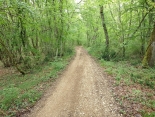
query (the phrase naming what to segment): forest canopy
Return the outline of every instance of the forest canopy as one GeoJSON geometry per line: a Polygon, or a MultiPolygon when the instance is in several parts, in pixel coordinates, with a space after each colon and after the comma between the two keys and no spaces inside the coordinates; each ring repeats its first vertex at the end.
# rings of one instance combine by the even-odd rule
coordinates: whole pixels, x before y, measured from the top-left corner
{"type": "Polygon", "coordinates": [[[155,54],[155,48],[154,44],[155,32],[153,31],[154,27],[154,12],[155,2],[152,0],[136,0],[138,1],[130,0],[78,0],[36,0],[0,0],[0,55],[0,59],[5,67],[14,66],[23,74],[25,74],[25,70],[50,59],[60,57],[72,51],[72,47],[75,45],[84,45],[90,47],[94,47],[98,52],[98,58],[102,58],[108,60],[115,59],[120,60],[128,58],[136,58],[143,59],[142,63],[143,67],[154,66],[155,54]]]}

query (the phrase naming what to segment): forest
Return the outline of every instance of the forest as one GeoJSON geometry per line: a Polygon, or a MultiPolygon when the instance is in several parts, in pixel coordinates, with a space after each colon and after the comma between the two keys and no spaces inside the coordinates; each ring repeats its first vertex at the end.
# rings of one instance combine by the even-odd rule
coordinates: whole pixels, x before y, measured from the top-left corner
{"type": "Polygon", "coordinates": [[[141,116],[148,117],[155,117],[155,45],[155,0],[74,0],[0,0],[0,116],[19,116],[29,110],[41,97],[44,91],[50,86],[50,82],[55,81],[60,71],[64,69],[75,54],[74,48],[77,46],[83,46],[88,52],[99,64],[105,68],[106,73],[114,77],[114,87],[123,87],[124,93],[120,94],[116,91],[116,97],[118,104],[122,109],[120,111],[125,117],[132,116],[138,111],[134,108],[134,104],[140,105],[140,110],[141,116]],[[127,108],[126,104],[131,105],[131,109],[127,108]],[[131,89],[131,93],[127,92],[127,89],[131,89]]]}

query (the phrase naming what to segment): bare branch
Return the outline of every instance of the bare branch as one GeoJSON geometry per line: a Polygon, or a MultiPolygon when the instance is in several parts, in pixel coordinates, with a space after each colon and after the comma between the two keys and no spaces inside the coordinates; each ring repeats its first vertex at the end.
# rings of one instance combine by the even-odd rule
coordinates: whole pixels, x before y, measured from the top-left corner
{"type": "Polygon", "coordinates": [[[77,3],[78,4],[79,4],[83,1],[82,0],[77,3]]]}

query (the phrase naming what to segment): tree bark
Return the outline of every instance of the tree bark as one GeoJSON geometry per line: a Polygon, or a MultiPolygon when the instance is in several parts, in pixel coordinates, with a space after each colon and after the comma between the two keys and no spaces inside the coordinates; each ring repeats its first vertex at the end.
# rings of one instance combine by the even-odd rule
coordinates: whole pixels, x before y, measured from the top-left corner
{"type": "Polygon", "coordinates": [[[13,55],[14,57],[13,53],[12,53],[8,50],[6,46],[3,42],[1,38],[0,40],[0,43],[3,47],[5,50],[7,54],[9,59],[13,62],[13,64],[19,72],[23,75],[25,75],[25,72],[21,69],[20,69],[17,64],[13,59],[13,55]]]}
{"type": "Polygon", "coordinates": [[[142,62],[142,66],[145,68],[149,67],[153,67],[154,66],[155,58],[155,23],[154,21],[154,26],[153,31],[151,35],[151,36],[148,47],[147,48],[147,49],[142,62]]]}
{"type": "MultiPolygon", "coordinates": [[[[144,55],[145,53],[145,39],[146,35],[147,35],[145,30],[142,30],[141,33],[141,55],[144,55]]],[[[145,22],[146,24],[145,20],[142,24],[143,27],[147,27],[146,26],[145,22]]],[[[144,13],[145,11],[143,9],[142,16],[143,17],[144,17],[144,13]]],[[[144,8],[144,3],[143,6],[144,8]]]]}
{"type": "Polygon", "coordinates": [[[108,32],[105,21],[104,13],[103,9],[104,11],[103,6],[100,6],[100,12],[102,23],[103,28],[106,40],[106,45],[105,52],[107,61],[108,60],[110,60],[109,53],[109,37],[108,32]]]}
{"type": "Polygon", "coordinates": [[[60,0],[60,11],[61,17],[60,21],[61,23],[60,36],[60,56],[63,56],[64,51],[63,53],[64,46],[63,48],[64,43],[63,45],[64,41],[63,37],[62,34],[63,36],[64,27],[63,16],[64,18],[63,11],[63,7],[64,1],[62,0],[60,0]]]}

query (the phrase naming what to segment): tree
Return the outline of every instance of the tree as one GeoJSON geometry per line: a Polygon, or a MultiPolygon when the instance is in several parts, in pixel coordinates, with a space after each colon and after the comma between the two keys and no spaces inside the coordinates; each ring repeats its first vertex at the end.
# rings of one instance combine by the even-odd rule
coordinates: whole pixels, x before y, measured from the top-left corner
{"type": "Polygon", "coordinates": [[[100,12],[102,23],[103,28],[106,40],[106,45],[104,54],[106,55],[103,55],[107,57],[105,58],[108,60],[110,60],[109,55],[109,37],[106,25],[105,20],[103,9],[103,6],[100,6],[100,12]]]}
{"type": "Polygon", "coordinates": [[[57,1],[55,0],[49,1],[51,0],[36,0],[38,1],[32,0],[1,0],[0,3],[0,40],[0,51],[1,55],[0,59],[3,63],[5,67],[16,66],[17,70],[23,74],[23,71],[27,72],[36,65],[48,60],[63,56],[68,52],[67,49],[73,47],[67,38],[69,37],[67,33],[71,30],[71,24],[68,23],[72,21],[72,16],[69,12],[73,10],[72,6],[75,4],[70,1],[64,0],[57,1]],[[66,43],[66,48],[65,46],[66,43]]]}
{"type": "Polygon", "coordinates": [[[154,66],[155,58],[155,22],[154,25],[153,31],[151,35],[147,49],[143,59],[142,65],[143,63],[143,67],[149,67],[147,66],[153,67],[154,66]]]}

